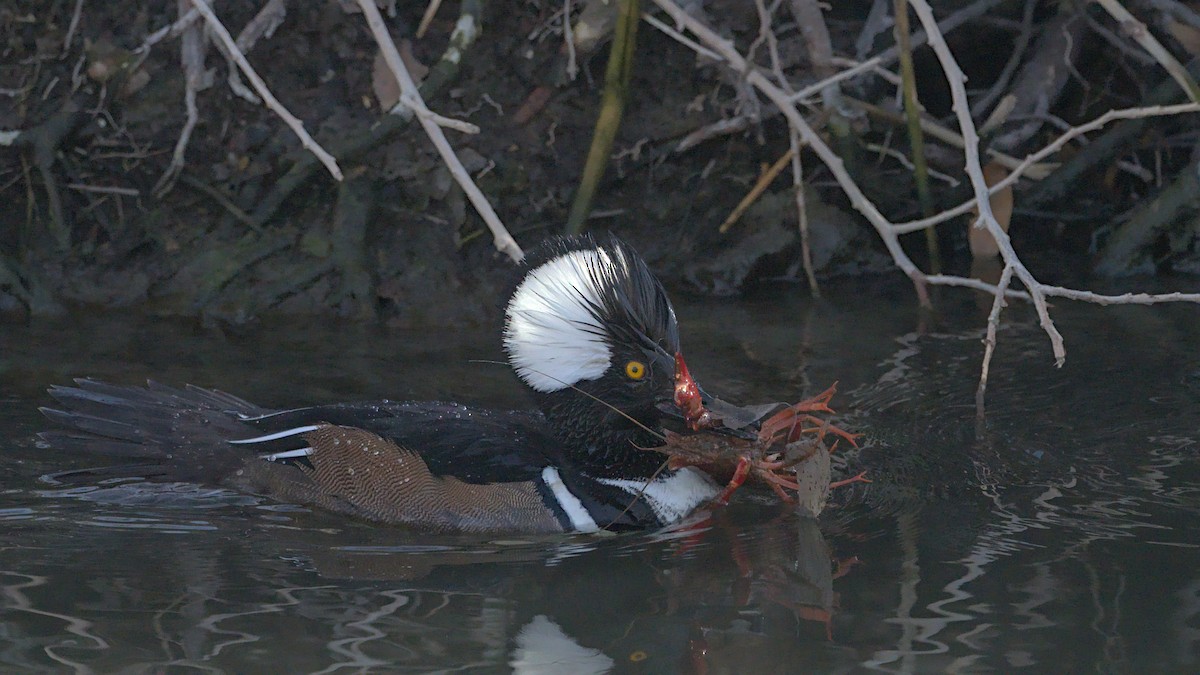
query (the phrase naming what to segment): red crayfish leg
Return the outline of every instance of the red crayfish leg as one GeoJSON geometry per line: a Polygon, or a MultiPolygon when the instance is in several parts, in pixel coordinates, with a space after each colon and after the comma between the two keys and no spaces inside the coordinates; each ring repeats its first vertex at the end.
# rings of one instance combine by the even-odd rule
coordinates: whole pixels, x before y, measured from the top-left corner
{"type": "Polygon", "coordinates": [[[713,501],[716,505],[726,506],[735,491],[741,486],[749,475],[752,463],[747,457],[740,457],[732,477],[724,489],[713,501]]]}
{"type": "Polygon", "coordinates": [[[828,405],[836,391],[836,382],[820,394],[787,407],[769,418],[761,424],[759,435],[760,440],[767,443],[773,443],[782,438],[787,442],[794,442],[804,433],[816,433],[822,438],[827,431],[845,439],[857,448],[856,440],[861,434],[853,434],[814,416],[810,413],[832,413],[836,412],[828,405]],[[801,422],[809,422],[817,426],[804,428],[801,422]]]}

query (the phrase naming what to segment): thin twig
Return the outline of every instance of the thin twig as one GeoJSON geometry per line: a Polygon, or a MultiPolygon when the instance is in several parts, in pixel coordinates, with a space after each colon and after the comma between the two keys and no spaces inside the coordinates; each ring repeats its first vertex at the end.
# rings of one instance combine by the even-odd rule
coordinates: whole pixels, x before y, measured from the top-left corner
{"type": "Polygon", "coordinates": [[[143,55],[147,54],[152,47],[164,39],[180,35],[188,27],[201,16],[199,11],[194,8],[181,16],[173,23],[163,27],[146,37],[141,46],[134,50],[134,52],[143,55]]]}
{"type": "Polygon", "coordinates": [[[566,73],[571,81],[575,80],[579,71],[576,52],[575,41],[570,18],[570,9],[573,0],[563,0],[563,14],[562,18],[563,26],[563,38],[568,58],[566,68],[566,73]]]}
{"type": "MultiPolygon", "coordinates": [[[[967,288],[984,292],[990,295],[995,295],[1001,290],[999,286],[988,283],[979,279],[945,275],[931,275],[925,278],[929,284],[945,286],[967,288]]],[[[1008,298],[1013,298],[1029,302],[1033,299],[1028,293],[1010,288],[1005,288],[1002,293],[1008,298]]]]}
{"type": "MultiPolygon", "coordinates": [[[[1112,110],[1086,123],[1073,127],[1036,152],[1029,155],[1011,168],[1011,173],[1003,180],[992,186],[988,192],[994,193],[1016,182],[1031,166],[1035,166],[1043,159],[1059,151],[1074,138],[1101,128],[1116,120],[1122,120],[1175,115],[1200,112],[1200,103],[1185,103],[1166,106],[1151,106],[1112,110]]],[[[975,205],[976,200],[972,199],[929,218],[894,224],[897,232],[904,233],[916,231],[969,212],[975,205]]]]}
{"type": "Polygon", "coordinates": [[[436,14],[440,7],[442,0],[430,0],[420,22],[415,35],[417,39],[423,38],[436,14]]]}
{"type": "Polygon", "coordinates": [[[492,233],[496,249],[518,262],[524,258],[523,251],[504,226],[486,198],[473,181],[421,97],[414,80],[406,68],[378,9],[372,0],[357,0],[372,33],[401,88],[403,101],[410,107],[453,176],[462,188],[492,233]]]}
{"type": "Polygon", "coordinates": [[[744,115],[730,118],[725,118],[703,126],[688,134],[676,145],[674,152],[681,153],[710,139],[739,132],[747,128],[750,123],[750,119],[744,115]]]}
{"type": "Polygon", "coordinates": [[[69,50],[79,23],[81,17],[82,7],[85,0],[76,0],[72,15],[66,35],[64,39],[62,53],[64,57],[69,50]]]}
{"type": "Polygon", "coordinates": [[[1046,295],[1060,297],[1102,305],[1121,305],[1132,304],[1147,305],[1177,302],[1200,303],[1200,293],[1182,293],[1178,292],[1162,294],[1130,293],[1118,295],[1105,295],[1057,286],[1043,285],[1043,289],[1046,295]]]}
{"type": "Polygon", "coordinates": [[[1005,66],[988,92],[976,100],[972,108],[972,112],[975,117],[979,117],[991,107],[992,103],[1004,93],[1008,84],[1020,63],[1031,39],[1033,34],[1033,14],[1039,0],[1026,0],[1022,20],[1020,32],[1014,42],[1011,55],[1005,66]]]}
{"type": "MultiPolygon", "coordinates": [[[[790,159],[792,171],[794,197],[797,209],[797,219],[801,242],[801,261],[813,298],[820,298],[820,292],[812,260],[808,216],[803,178],[803,167],[801,155],[802,143],[795,128],[789,125],[789,152],[784,156],[790,159]]],[[[756,8],[760,18],[760,33],[766,37],[773,72],[780,87],[785,91],[791,93],[791,86],[784,72],[778,48],[778,41],[773,30],[772,21],[775,4],[769,10],[762,0],[755,0],[756,8]]],[[[826,87],[849,71],[843,71],[826,78],[826,87]]],[[[765,176],[759,181],[764,187],[774,179],[765,176]]]]}
{"type": "Polygon", "coordinates": [[[794,155],[794,151],[790,150],[783,155],[757,179],[755,183],[720,226],[718,231],[722,234],[727,233],[746,211],[762,194],[789,163],[794,155]]]}
{"type": "Polygon", "coordinates": [[[699,56],[718,62],[724,60],[721,56],[688,38],[677,30],[647,12],[642,15],[642,19],[661,32],[686,46],[699,56]]]}
{"type": "MultiPolygon", "coordinates": [[[[292,130],[300,140],[303,146],[319,159],[333,177],[338,181],[342,180],[343,175],[334,158],[318,143],[306,131],[302,122],[288,111],[274,96],[237,46],[229,32],[216,16],[206,0],[189,0],[205,19],[212,32],[232,56],[255,90],[262,98],[267,107],[277,114],[292,130]]],[[[371,5],[377,16],[379,11],[371,5]]]]}
{"type": "Polygon", "coordinates": [[[793,174],[793,186],[797,208],[798,220],[801,242],[801,260],[809,284],[811,296],[816,299],[821,297],[820,289],[816,277],[812,259],[808,217],[804,184],[803,179],[803,167],[801,155],[801,142],[796,131],[793,127],[789,132],[790,151],[793,174]]]}
{"type": "MultiPolygon", "coordinates": [[[[173,150],[171,162],[152,190],[155,195],[161,197],[172,189],[176,180],[185,166],[187,148],[192,134],[199,118],[199,114],[196,100],[198,92],[211,86],[211,73],[204,68],[205,55],[207,42],[200,26],[192,24],[182,35],[180,46],[180,60],[184,70],[185,86],[185,103],[186,113],[185,122],[173,150]]],[[[177,3],[181,11],[186,4],[180,0],[177,3]]]]}
{"type": "MultiPolygon", "coordinates": [[[[870,69],[872,73],[890,83],[894,85],[899,86],[901,82],[899,75],[881,66],[882,60],[877,57],[876,57],[860,63],[874,62],[879,61],[870,69]]],[[[848,58],[833,56],[830,60],[831,64],[842,67],[853,68],[859,65],[860,61],[848,58]]]]}
{"type": "MultiPolygon", "coordinates": [[[[848,79],[867,71],[877,74],[886,79],[894,74],[878,67],[879,59],[875,58],[861,63],[843,59],[834,58],[830,61],[835,65],[846,66],[847,69],[809,85],[789,95],[793,102],[807,103],[807,99],[825,89],[831,84],[848,79]]],[[[735,117],[722,119],[693,131],[683,138],[675,148],[675,152],[681,153],[712,138],[740,132],[748,127],[752,121],[749,116],[742,115],[735,117]]],[[[650,20],[649,14],[642,17],[649,23],[684,44],[709,54],[713,60],[721,60],[716,54],[695,43],[664,24],[650,20]]]]}
{"type": "MultiPolygon", "coordinates": [[[[920,116],[920,126],[923,132],[936,139],[960,149],[964,148],[965,142],[961,135],[924,116],[920,116]]],[[[873,115],[892,121],[897,124],[906,124],[905,118],[900,114],[873,104],[850,97],[845,95],[845,100],[873,115]]],[[[1013,170],[1022,163],[1019,159],[998,150],[989,148],[987,153],[990,158],[1013,170]]],[[[1055,167],[1046,165],[1026,167],[1025,175],[1031,179],[1040,180],[1049,175],[1055,167]]]]}
{"type": "MultiPolygon", "coordinates": [[[[898,150],[875,143],[864,143],[864,149],[884,155],[893,158],[908,170],[913,172],[914,166],[910,159],[903,153],[898,150]]],[[[927,168],[929,176],[942,181],[953,187],[957,187],[961,183],[958,179],[939,171],[927,168]]]]}
{"type": "MultiPolygon", "coordinates": [[[[801,101],[819,93],[831,85],[856,76],[868,70],[875,71],[882,61],[878,56],[856,64],[797,91],[790,97],[792,101],[801,101]]],[[[831,60],[831,64],[836,65],[841,64],[831,60]]]]}
{"type": "Polygon", "coordinates": [[[136,197],[142,195],[139,190],[132,188],[127,188],[112,186],[99,186],[77,183],[69,183],[64,187],[82,192],[88,192],[136,197]]]}
{"type": "MultiPolygon", "coordinates": [[[[1005,304],[1004,293],[996,293],[988,319],[985,341],[985,351],[981,367],[979,383],[976,392],[976,406],[977,416],[982,417],[985,409],[984,403],[990,368],[990,364],[996,344],[996,334],[998,329],[1000,314],[1005,304]]],[[[1013,272],[1012,266],[1006,265],[1004,268],[998,283],[998,288],[1006,288],[1010,285],[1013,272]]]]}
{"type": "MultiPolygon", "coordinates": [[[[441,115],[431,110],[426,109],[418,114],[424,117],[440,127],[453,129],[469,135],[480,133],[480,128],[475,124],[441,115]]],[[[418,103],[407,93],[402,93],[396,106],[409,110],[415,110],[418,103]]]]}

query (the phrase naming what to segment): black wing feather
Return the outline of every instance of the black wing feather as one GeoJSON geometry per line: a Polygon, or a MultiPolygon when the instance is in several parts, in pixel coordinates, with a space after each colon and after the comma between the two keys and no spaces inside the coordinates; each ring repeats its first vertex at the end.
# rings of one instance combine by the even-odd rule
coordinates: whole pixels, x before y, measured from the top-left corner
{"type": "Polygon", "coordinates": [[[56,385],[48,391],[62,406],[42,408],[43,414],[70,431],[48,431],[39,435],[48,445],[68,451],[140,460],[157,458],[165,467],[153,477],[219,482],[225,478],[214,472],[236,470],[244,458],[303,448],[306,442],[300,433],[270,441],[239,444],[229,443],[318,424],[357,427],[382,436],[422,456],[436,476],[452,476],[471,483],[524,481],[534,479],[552,460],[557,446],[537,413],[498,413],[442,402],[403,403],[384,401],[328,405],[281,411],[263,408],[226,393],[192,386],[180,389],[150,381],[146,387],[116,385],[80,378],[74,387],[56,385]]]}

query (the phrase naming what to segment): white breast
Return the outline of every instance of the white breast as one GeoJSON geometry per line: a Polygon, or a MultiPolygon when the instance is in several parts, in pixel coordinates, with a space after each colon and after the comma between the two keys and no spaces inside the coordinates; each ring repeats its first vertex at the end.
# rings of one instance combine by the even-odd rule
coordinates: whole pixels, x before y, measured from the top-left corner
{"type": "Polygon", "coordinates": [[[659,519],[665,524],[672,523],[682,519],[691,513],[699,505],[712,499],[720,492],[720,488],[708,475],[697,469],[690,467],[686,467],[660,476],[648,484],[643,480],[632,480],[597,478],[597,482],[621,488],[632,495],[640,495],[651,507],[659,519]]]}

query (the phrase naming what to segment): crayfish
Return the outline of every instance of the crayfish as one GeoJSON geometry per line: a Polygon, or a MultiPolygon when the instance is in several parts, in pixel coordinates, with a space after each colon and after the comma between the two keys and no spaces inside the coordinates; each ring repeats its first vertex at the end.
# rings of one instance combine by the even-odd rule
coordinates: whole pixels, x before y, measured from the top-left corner
{"type": "MultiPolygon", "coordinates": [[[[828,405],[836,391],[836,383],[817,396],[784,407],[758,423],[757,432],[743,431],[737,434],[727,434],[729,429],[739,430],[758,420],[734,419],[735,415],[721,410],[742,412],[747,410],[712,400],[706,409],[699,390],[682,359],[676,358],[675,404],[683,411],[687,427],[695,432],[713,431],[709,433],[680,434],[668,432],[666,445],[655,449],[668,455],[668,467],[698,466],[710,473],[728,472],[732,465],[732,475],[725,488],[713,502],[726,505],[735,491],[750,477],[763,481],[786,503],[797,501],[788,491],[799,495],[803,481],[797,477],[797,467],[821,454],[833,452],[842,439],[856,447],[859,434],[850,433],[815,415],[835,413],[828,405]],[[824,441],[827,433],[837,437],[832,447],[826,447],[824,441]]],[[[829,483],[826,460],[821,486],[806,486],[821,493],[817,498],[820,508],[829,489],[855,482],[869,482],[862,473],[847,480],[829,483]]]]}

